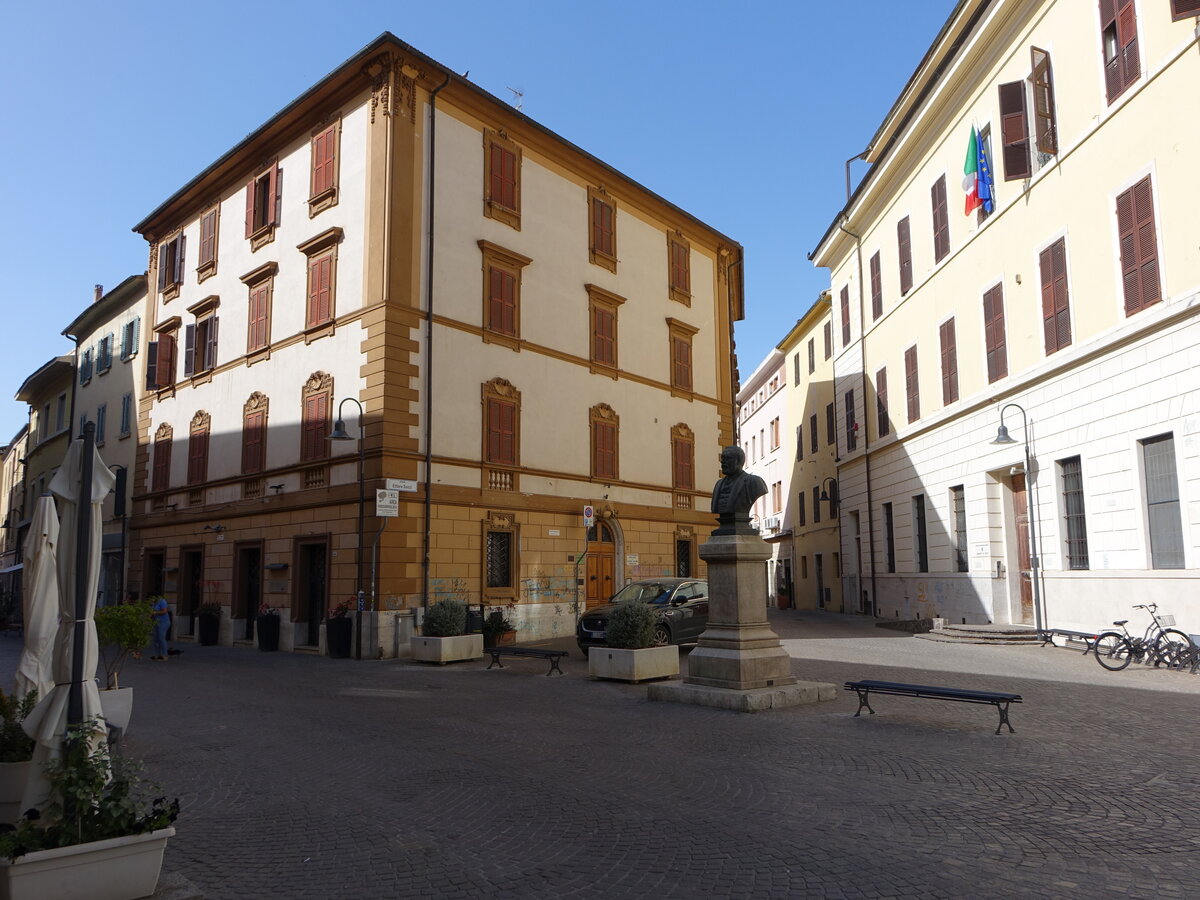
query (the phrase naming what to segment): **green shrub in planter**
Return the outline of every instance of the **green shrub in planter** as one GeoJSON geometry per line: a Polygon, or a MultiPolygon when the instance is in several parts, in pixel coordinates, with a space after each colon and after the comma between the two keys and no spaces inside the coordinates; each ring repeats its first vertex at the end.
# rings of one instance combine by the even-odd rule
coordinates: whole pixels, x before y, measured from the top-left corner
{"type": "Polygon", "coordinates": [[[102,607],[96,610],[94,618],[106,672],[108,688],[119,688],[118,679],[121,670],[130,653],[139,651],[149,643],[153,627],[150,601],[102,607]]]}
{"type": "Polygon", "coordinates": [[[36,689],[29,691],[22,699],[15,693],[7,694],[0,688],[0,763],[11,763],[22,762],[31,759],[34,747],[34,740],[27,736],[22,728],[21,723],[36,705],[38,693],[36,689]]]}
{"type": "Polygon", "coordinates": [[[652,646],[652,635],[656,620],[655,614],[648,604],[640,601],[629,601],[617,604],[607,619],[606,636],[608,647],[620,649],[644,649],[652,646]]]}
{"type": "Polygon", "coordinates": [[[464,634],[466,630],[466,622],[467,610],[464,604],[456,600],[447,599],[438,601],[429,607],[424,617],[422,632],[425,636],[434,637],[450,637],[464,634]]]}

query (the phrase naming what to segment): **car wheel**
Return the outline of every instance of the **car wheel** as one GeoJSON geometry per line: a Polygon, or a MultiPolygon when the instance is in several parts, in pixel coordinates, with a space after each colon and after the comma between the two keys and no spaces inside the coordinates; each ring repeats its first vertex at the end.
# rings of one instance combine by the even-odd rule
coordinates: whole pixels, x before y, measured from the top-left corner
{"type": "Polygon", "coordinates": [[[660,623],[655,625],[651,637],[651,645],[656,647],[663,646],[671,643],[671,635],[669,629],[664,625],[660,623]]]}

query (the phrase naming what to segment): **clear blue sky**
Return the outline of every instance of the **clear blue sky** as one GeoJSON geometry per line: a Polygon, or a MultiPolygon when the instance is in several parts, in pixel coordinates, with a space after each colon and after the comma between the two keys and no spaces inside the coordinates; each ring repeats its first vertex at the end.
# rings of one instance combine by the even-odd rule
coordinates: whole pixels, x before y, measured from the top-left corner
{"type": "Polygon", "coordinates": [[[147,266],[146,245],[130,228],[225,151],[385,30],[507,100],[512,86],[524,91],[523,112],[745,245],[747,314],[736,333],[741,373],[746,378],[828,283],[826,271],[814,269],[806,258],[844,202],[844,161],[862,150],[954,6],[956,0],[814,0],[718,2],[711,0],[616,0],[603,4],[515,1],[504,7],[462,0],[423,4],[377,2],[170,2],[68,0],[4,4],[5,51],[0,55],[5,209],[0,221],[0,248],[6,272],[6,332],[0,357],[0,444],[12,437],[26,421],[26,407],[12,399],[24,379],[50,358],[73,348],[60,333],[91,300],[94,283],[109,289],[147,266]],[[508,9],[503,27],[494,20],[497,8],[508,9]]]}

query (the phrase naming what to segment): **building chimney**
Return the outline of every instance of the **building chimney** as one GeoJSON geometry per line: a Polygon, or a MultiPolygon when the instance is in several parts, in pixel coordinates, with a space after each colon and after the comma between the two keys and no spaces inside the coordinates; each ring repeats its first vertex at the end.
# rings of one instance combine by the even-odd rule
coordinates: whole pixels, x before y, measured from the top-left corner
{"type": "Polygon", "coordinates": [[[99,284],[94,284],[94,302],[99,301],[103,295],[103,285],[99,284]]]}

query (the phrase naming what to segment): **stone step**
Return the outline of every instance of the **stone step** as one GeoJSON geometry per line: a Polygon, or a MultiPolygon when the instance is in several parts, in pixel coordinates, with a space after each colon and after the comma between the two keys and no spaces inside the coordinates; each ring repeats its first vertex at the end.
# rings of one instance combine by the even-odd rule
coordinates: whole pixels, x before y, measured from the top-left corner
{"type": "Polygon", "coordinates": [[[1040,642],[1035,633],[1032,637],[1009,635],[988,636],[983,634],[953,633],[944,631],[913,635],[915,638],[939,642],[1005,645],[1036,645],[1040,642]]]}

